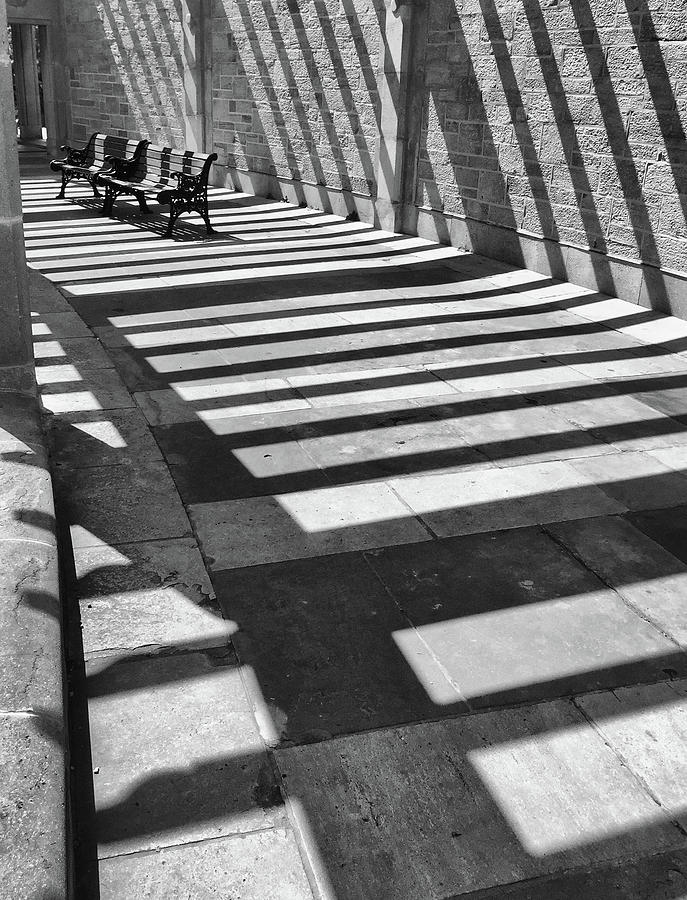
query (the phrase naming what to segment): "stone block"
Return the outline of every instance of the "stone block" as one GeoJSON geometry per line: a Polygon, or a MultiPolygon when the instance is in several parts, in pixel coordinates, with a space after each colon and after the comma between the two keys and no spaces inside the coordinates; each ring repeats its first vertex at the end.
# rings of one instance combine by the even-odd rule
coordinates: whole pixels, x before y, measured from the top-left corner
{"type": "Polygon", "coordinates": [[[148,659],[109,658],[88,664],[89,719],[94,776],[97,838],[100,858],[260,830],[285,823],[282,799],[244,691],[241,674],[227,648],[148,659]]]}
{"type": "Polygon", "coordinates": [[[312,893],[305,874],[297,845],[291,833],[283,829],[272,829],[248,834],[163,849],[154,854],[144,853],[101,859],[99,866],[101,900],[119,900],[124,896],[134,896],[142,900],[184,900],[191,895],[196,900],[211,900],[223,896],[235,896],[245,900],[312,900],[312,893]]]}
{"type": "Polygon", "coordinates": [[[384,900],[400,897],[457,896],[533,878],[679,848],[685,843],[681,832],[581,715],[564,701],[382,731],[276,752],[278,764],[292,795],[297,797],[296,818],[312,843],[310,855],[319,885],[351,900],[363,900],[371,895],[384,900]],[[421,758],[421,766],[408,763],[421,758]]]}

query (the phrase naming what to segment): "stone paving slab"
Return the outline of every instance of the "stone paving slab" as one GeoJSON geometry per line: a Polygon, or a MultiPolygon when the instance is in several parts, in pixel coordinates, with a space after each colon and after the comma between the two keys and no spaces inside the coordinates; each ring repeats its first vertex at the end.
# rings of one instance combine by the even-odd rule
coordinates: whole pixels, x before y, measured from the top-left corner
{"type": "Polygon", "coordinates": [[[187,517],[166,466],[161,462],[133,464],[124,461],[117,465],[70,470],[56,468],[54,474],[65,522],[69,524],[74,548],[105,544],[115,544],[159,538],[186,537],[191,533],[187,517]]]}
{"type": "Polygon", "coordinates": [[[32,333],[36,341],[52,341],[67,338],[92,338],[93,334],[80,317],[72,310],[62,312],[46,313],[32,313],[32,333]]]}
{"type": "Polygon", "coordinates": [[[365,734],[277,752],[275,756],[291,796],[298,798],[296,816],[308,838],[308,848],[323,897],[418,899],[449,897],[582,866],[589,866],[684,847],[685,837],[583,717],[565,701],[544,704],[365,734]]]}
{"type": "Polygon", "coordinates": [[[193,539],[183,538],[174,540],[148,541],[132,544],[88,547],[74,551],[76,594],[79,599],[84,653],[133,651],[150,652],[172,649],[226,646],[236,625],[223,619],[199,551],[193,539]]]}
{"type": "Polygon", "coordinates": [[[647,685],[635,685],[610,692],[596,693],[576,698],[576,704],[596,726],[603,737],[647,788],[670,817],[685,829],[687,825],[687,681],[647,685]]]}
{"type": "Polygon", "coordinates": [[[684,647],[687,643],[687,620],[685,616],[685,597],[687,590],[687,560],[680,560],[619,516],[546,525],[547,530],[583,563],[616,591],[645,618],[652,622],[662,631],[684,647]]]}
{"type": "Polygon", "coordinates": [[[503,409],[503,397],[497,395],[491,399],[481,398],[468,403],[462,401],[452,406],[448,403],[437,413],[448,418],[455,418],[457,428],[467,443],[501,465],[520,465],[542,461],[591,456],[611,452],[607,446],[582,429],[575,427],[559,415],[542,406],[527,405],[523,403],[512,409],[503,409]]]}
{"type": "MultiPolygon", "coordinates": [[[[675,643],[641,618],[582,565],[538,529],[513,529],[502,532],[456,538],[370,552],[365,555],[409,621],[403,630],[393,632],[393,640],[414,668],[412,645],[419,636],[453,684],[474,708],[520,703],[568,695],[599,688],[665,678],[666,659],[676,666],[676,655],[687,665],[687,656],[680,654],[675,643]]],[[[416,675],[430,695],[434,689],[417,670],[416,675]]]]}
{"type": "Polygon", "coordinates": [[[480,364],[464,363],[459,360],[430,367],[432,372],[460,392],[494,390],[541,386],[547,386],[553,384],[566,384],[587,379],[570,366],[565,365],[550,357],[533,355],[513,358],[496,357],[492,359],[484,359],[480,364]]]}
{"type": "Polygon", "coordinates": [[[272,829],[228,838],[211,840],[164,849],[151,853],[139,853],[102,860],[100,864],[100,900],[121,900],[124,896],[149,900],[213,900],[220,897],[235,897],[244,900],[312,900],[313,896],[293,836],[283,829],[272,829]]]}
{"type": "MultiPolygon", "coordinates": [[[[640,858],[634,857],[603,867],[587,868],[552,877],[526,881],[483,891],[460,895],[461,900],[567,900],[577,897],[587,900],[683,900],[687,895],[687,848],[640,858]]],[[[449,900],[459,900],[457,894],[449,900]]]]}
{"type": "Polygon", "coordinates": [[[386,484],[370,484],[317,489],[281,495],[190,505],[189,512],[201,546],[211,571],[370,548],[429,540],[430,534],[386,484]]]}
{"type": "MultiPolygon", "coordinates": [[[[577,386],[568,390],[557,390],[552,402],[547,402],[547,407],[572,423],[589,431],[593,436],[612,444],[619,450],[647,450],[687,444],[687,428],[677,421],[630,396],[615,394],[606,397],[600,396],[598,387],[592,386],[577,386]]],[[[542,396],[541,401],[546,403],[546,398],[542,396]]]]}
{"type": "Polygon", "coordinates": [[[274,727],[267,738],[299,743],[394,724],[466,711],[462,698],[417,634],[412,634],[399,649],[392,636],[406,631],[409,622],[358,553],[321,558],[291,561],[214,573],[213,580],[224,615],[237,624],[233,641],[242,663],[252,667],[274,727]]]}
{"type": "Polygon", "coordinates": [[[37,367],[46,365],[69,364],[77,366],[80,370],[98,368],[112,368],[112,362],[100,343],[94,336],[81,338],[77,337],[63,338],[59,340],[35,340],[34,345],[34,354],[37,367]]]}
{"type": "Polygon", "coordinates": [[[283,803],[245,695],[241,676],[227,648],[151,659],[93,660],[88,665],[89,713],[94,780],[97,837],[100,858],[186,843],[284,824],[283,803]]]}
{"type": "Polygon", "coordinates": [[[0,392],[0,453],[5,454],[40,454],[44,448],[44,439],[38,407],[34,398],[27,396],[9,392],[0,392]]]}
{"type": "Polygon", "coordinates": [[[50,430],[52,462],[56,465],[77,469],[98,466],[117,465],[124,459],[133,462],[146,462],[163,459],[160,451],[141,412],[135,409],[118,410],[97,410],[53,416],[46,421],[50,430]]]}
{"type": "Polygon", "coordinates": [[[242,417],[255,414],[277,413],[290,410],[307,408],[310,404],[293,389],[281,389],[261,391],[251,387],[251,383],[246,381],[236,384],[233,380],[226,383],[226,393],[222,396],[210,396],[201,400],[185,399],[181,397],[178,390],[163,390],[135,393],[134,398],[152,426],[176,424],[182,422],[209,421],[234,415],[242,417]]]}
{"type": "Polygon", "coordinates": [[[41,403],[45,410],[56,415],[68,413],[130,408],[136,404],[124,386],[117,372],[113,369],[89,370],[86,380],[77,367],[60,365],[44,367],[37,370],[37,379],[41,392],[41,403]]]}
{"type": "Polygon", "coordinates": [[[327,406],[350,405],[356,403],[368,403],[413,397],[441,396],[450,392],[450,387],[427,371],[415,371],[405,368],[397,367],[364,372],[292,376],[287,380],[314,406],[327,406]]]}
{"type": "Polygon", "coordinates": [[[627,508],[608,497],[590,481],[563,462],[548,462],[490,470],[486,477],[478,472],[443,475],[429,475],[392,480],[388,483],[398,496],[440,537],[472,533],[623,512],[627,508]]]}
{"type": "Polygon", "coordinates": [[[257,432],[252,440],[245,433],[217,435],[204,423],[197,421],[153,428],[155,437],[162,450],[182,500],[187,504],[191,504],[260,496],[324,487],[332,483],[329,478],[319,467],[287,430],[271,427],[257,432]]]}
{"type": "Polygon", "coordinates": [[[291,429],[300,436],[299,443],[311,458],[325,471],[328,478],[339,485],[362,480],[384,480],[394,476],[412,475],[422,471],[437,473],[491,468],[494,464],[476,449],[469,445],[461,429],[459,418],[442,417],[443,405],[434,405],[433,398],[422,408],[405,408],[399,403],[381,408],[377,404],[333,408],[340,410],[341,421],[332,416],[329,420],[311,419],[303,429],[291,429]]]}
{"type": "Polygon", "coordinates": [[[654,454],[628,451],[589,458],[570,460],[570,465],[599,486],[606,494],[631,510],[642,510],[675,506],[687,503],[687,478],[679,473],[662,464],[654,454]]]}
{"type": "Polygon", "coordinates": [[[628,516],[629,521],[636,527],[683,562],[687,564],[687,506],[677,506],[667,509],[652,510],[634,513],[628,516]]]}
{"type": "Polygon", "coordinates": [[[648,390],[640,390],[635,396],[641,402],[661,412],[678,420],[684,425],[687,420],[687,385],[685,381],[685,374],[684,369],[678,376],[670,376],[664,379],[653,379],[653,383],[647,386],[648,390]]]}

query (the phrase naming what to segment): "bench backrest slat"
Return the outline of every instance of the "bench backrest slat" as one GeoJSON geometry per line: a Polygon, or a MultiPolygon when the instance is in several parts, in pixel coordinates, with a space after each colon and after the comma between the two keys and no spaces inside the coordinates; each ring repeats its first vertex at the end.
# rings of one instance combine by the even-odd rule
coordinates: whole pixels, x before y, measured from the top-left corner
{"type": "Polygon", "coordinates": [[[102,166],[107,155],[122,159],[134,157],[141,140],[134,140],[121,136],[117,136],[100,133],[95,133],[91,137],[87,146],[89,151],[85,164],[87,166],[95,165],[102,166]]]}
{"type": "Polygon", "coordinates": [[[170,177],[172,172],[181,172],[191,175],[200,175],[208,163],[210,154],[197,153],[192,151],[180,151],[172,148],[149,144],[141,156],[132,176],[132,180],[142,180],[175,183],[170,177]]]}

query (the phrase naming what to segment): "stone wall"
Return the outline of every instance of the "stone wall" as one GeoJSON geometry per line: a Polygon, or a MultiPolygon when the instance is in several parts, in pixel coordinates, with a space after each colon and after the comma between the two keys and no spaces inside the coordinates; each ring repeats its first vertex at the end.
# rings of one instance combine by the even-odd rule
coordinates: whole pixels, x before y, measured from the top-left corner
{"type": "Polygon", "coordinates": [[[377,80],[382,0],[215,0],[213,14],[213,122],[215,148],[227,165],[254,172],[265,173],[375,196],[375,162],[379,109],[377,80]]]}
{"type": "Polygon", "coordinates": [[[574,279],[574,272],[566,271],[562,246],[573,245],[597,251],[590,257],[603,278],[604,254],[684,272],[687,268],[685,212],[687,208],[687,18],[684,0],[555,0],[430,0],[429,13],[423,127],[416,193],[416,205],[466,219],[465,239],[473,232],[479,244],[485,240],[485,224],[551,239],[542,244],[553,269],[574,279]]]}
{"type": "Polygon", "coordinates": [[[72,124],[71,138],[76,141],[85,140],[94,130],[108,133],[140,135],[158,143],[180,146],[184,145],[183,45],[181,21],[181,3],[176,0],[141,2],[137,0],[64,0],[71,84],[72,124]]]}

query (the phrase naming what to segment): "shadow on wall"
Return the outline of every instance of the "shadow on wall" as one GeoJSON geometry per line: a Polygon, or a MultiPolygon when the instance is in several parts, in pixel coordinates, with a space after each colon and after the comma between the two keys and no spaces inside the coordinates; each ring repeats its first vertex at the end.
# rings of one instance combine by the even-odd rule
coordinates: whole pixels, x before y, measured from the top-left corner
{"type": "Polygon", "coordinates": [[[72,140],[85,140],[96,131],[120,135],[138,136],[171,146],[184,147],[183,40],[181,30],[181,3],[173,2],[136,3],[131,0],[65,0],[65,10],[71,63],[72,123],[72,140]]]}
{"type": "Polygon", "coordinates": [[[375,197],[376,192],[374,162],[379,124],[379,101],[376,83],[379,45],[379,18],[385,5],[378,0],[373,4],[350,0],[343,5],[326,0],[305,4],[290,1],[282,11],[266,0],[259,4],[219,3],[213,22],[216,45],[213,59],[214,131],[217,148],[225,152],[227,164],[247,171],[273,175],[318,186],[375,197]],[[226,35],[227,49],[223,47],[222,36],[226,35]]]}
{"type": "MultiPolygon", "coordinates": [[[[425,116],[416,195],[416,206],[444,215],[465,217],[464,238],[479,249],[523,262],[518,239],[509,240],[504,228],[543,237],[549,272],[576,280],[566,245],[592,249],[589,258],[598,288],[612,294],[621,292],[606,254],[675,271],[685,271],[687,149],[676,90],[681,84],[686,25],[677,3],[667,2],[653,15],[642,0],[620,8],[577,0],[546,5],[526,0],[521,9],[484,0],[469,0],[458,8],[452,0],[430,0],[426,64],[425,116]]],[[[659,279],[648,280],[651,306],[662,307],[666,296],[659,279]]],[[[448,240],[449,227],[445,219],[439,237],[448,240]]]]}

